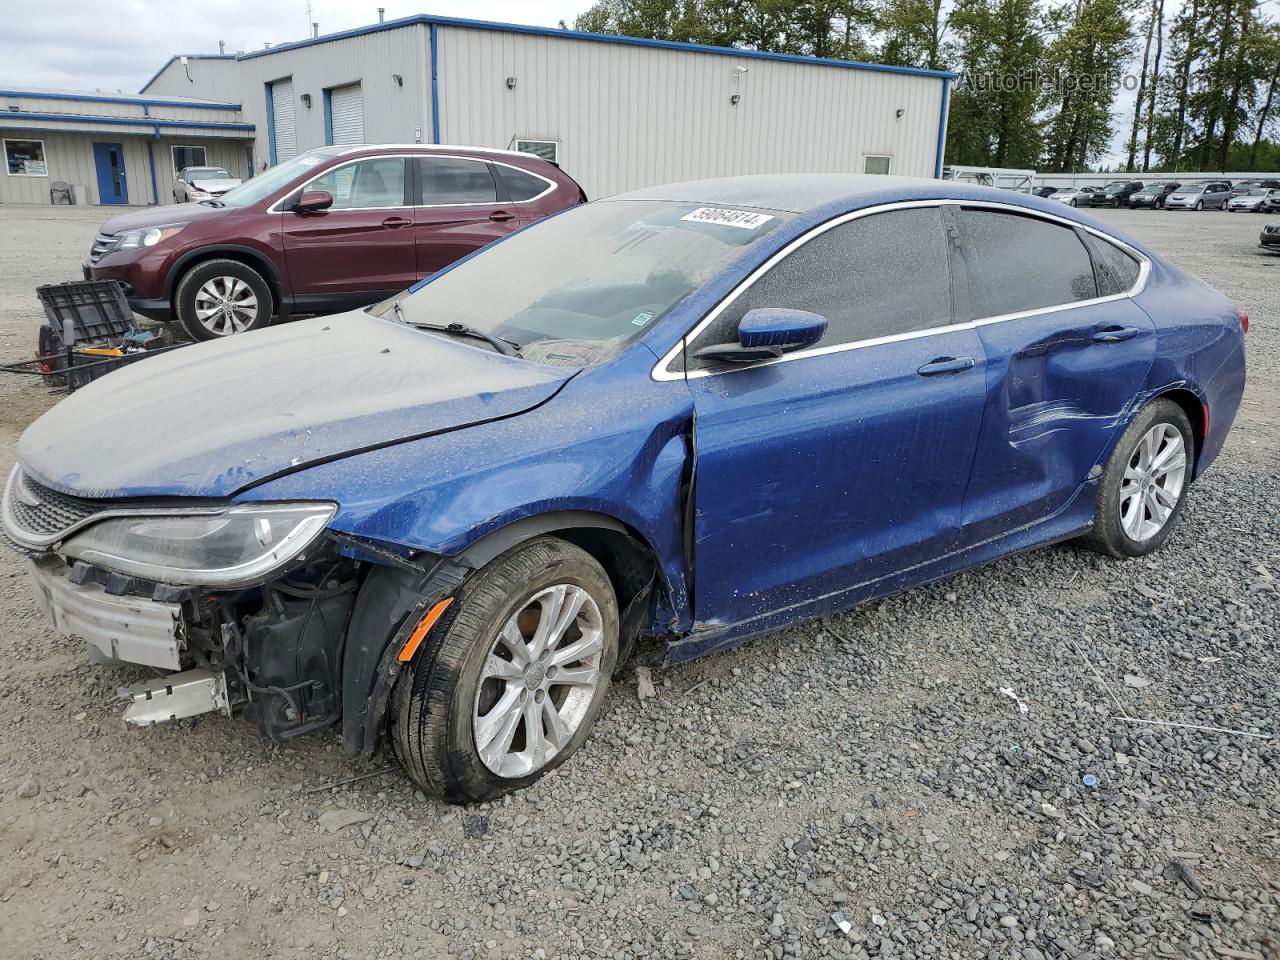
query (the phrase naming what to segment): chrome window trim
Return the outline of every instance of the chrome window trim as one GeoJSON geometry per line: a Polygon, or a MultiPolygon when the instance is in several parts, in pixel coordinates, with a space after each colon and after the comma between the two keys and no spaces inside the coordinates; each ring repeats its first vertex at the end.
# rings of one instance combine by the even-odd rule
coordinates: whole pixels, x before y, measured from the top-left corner
{"type": "Polygon", "coordinates": [[[306,190],[309,186],[329,173],[360,162],[383,159],[441,158],[465,160],[483,164],[492,164],[513,169],[544,181],[548,186],[542,192],[526,200],[505,202],[497,199],[491,201],[448,204],[403,204],[385,207],[345,207],[332,211],[336,213],[378,210],[455,208],[460,207],[504,205],[521,205],[535,202],[545,197],[557,187],[555,181],[527,169],[498,160],[482,157],[430,152],[382,154],[358,157],[330,167],[306,181],[299,187],[290,189],[286,195],[272,205],[266,212],[275,213],[291,212],[280,205],[300,190],[306,190]]]}
{"type": "Polygon", "coordinates": [[[1150,275],[1151,265],[1148,257],[1125,242],[1091,226],[1057,215],[1002,202],[951,198],[933,198],[923,200],[899,201],[848,212],[816,226],[776,252],[741,281],[661,358],[651,371],[651,379],[658,382],[669,382],[729,374],[810,357],[820,356],[967,329],[1070,309],[1131,298],[1141,293],[1150,275]],[[1139,274],[1132,287],[1120,293],[1008,314],[979,318],[975,320],[798,351],[777,358],[723,370],[668,370],[691,342],[740,296],[767,272],[800,247],[831,229],[862,217],[897,210],[944,206],[976,207],[1030,216],[1074,229],[1079,228],[1103,241],[1118,247],[1139,261],[1139,274]]]}

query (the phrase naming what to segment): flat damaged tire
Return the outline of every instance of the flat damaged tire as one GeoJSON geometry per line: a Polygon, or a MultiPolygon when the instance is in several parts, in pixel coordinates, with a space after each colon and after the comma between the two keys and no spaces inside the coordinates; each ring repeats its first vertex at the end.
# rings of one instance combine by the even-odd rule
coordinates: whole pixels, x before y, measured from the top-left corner
{"type": "Polygon", "coordinates": [[[618,653],[619,613],[610,580],[600,564],[584,550],[549,535],[525,542],[500,555],[464,582],[397,680],[389,710],[390,739],[398,759],[412,780],[426,792],[456,804],[486,801],[531,784],[569,758],[585,740],[603,706],[618,653]]]}
{"type": "Polygon", "coordinates": [[[1184,508],[1194,460],[1194,437],[1188,417],[1179,405],[1168,399],[1156,399],[1145,406],[1130,423],[1109,457],[1100,481],[1093,528],[1083,539],[1084,544],[1097,551],[1120,559],[1143,556],[1156,550],[1169,536],[1184,508]]]}

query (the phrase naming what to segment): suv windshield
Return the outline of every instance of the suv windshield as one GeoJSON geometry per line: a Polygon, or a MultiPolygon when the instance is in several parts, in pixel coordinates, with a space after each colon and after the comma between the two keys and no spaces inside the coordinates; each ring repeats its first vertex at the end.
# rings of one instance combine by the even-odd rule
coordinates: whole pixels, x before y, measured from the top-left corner
{"type": "Polygon", "coordinates": [[[751,245],[792,217],[779,211],[740,210],[660,200],[616,200],[578,206],[516,234],[401,297],[399,313],[384,304],[372,309],[384,317],[437,326],[459,324],[519,345],[525,357],[539,362],[585,364],[600,362],[616,354],[626,342],[644,331],[751,245]]]}
{"type": "Polygon", "coordinates": [[[296,180],[313,172],[326,158],[312,154],[305,154],[270,168],[240,185],[233,188],[219,198],[223,205],[233,207],[246,207],[255,204],[296,180]]]}

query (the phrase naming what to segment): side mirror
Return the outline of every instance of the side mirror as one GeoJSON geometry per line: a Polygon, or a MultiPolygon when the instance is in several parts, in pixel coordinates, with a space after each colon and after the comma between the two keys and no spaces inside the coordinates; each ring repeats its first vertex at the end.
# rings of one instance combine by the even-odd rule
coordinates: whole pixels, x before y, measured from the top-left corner
{"type": "Polygon", "coordinates": [[[747,363],[780,357],[784,352],[808,347],[820,341],[826,331],[828,321],[820,315],[806,311],[778,308],[759,308],[748,311],[738,324],[738,342],[712,345],[702,348],[694,355],[698,358],[729,362],[747,363]]]}
{"type": "Polygon", "coordinates": [[[312,213],[321,212],[331,207],[334,201],[333,196],[326,191],[305,191],[293,205],[292,210],[297,213],[312,213]]]}

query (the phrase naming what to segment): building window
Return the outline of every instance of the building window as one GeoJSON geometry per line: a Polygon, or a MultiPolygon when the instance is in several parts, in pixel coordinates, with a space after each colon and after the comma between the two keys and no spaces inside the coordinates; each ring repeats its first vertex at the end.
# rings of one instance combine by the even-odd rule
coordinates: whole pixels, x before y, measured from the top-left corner
{"type": "Polygon", "coordinates": [[[175,178],[184,168],[207,166],[205,146],[191,146],[175,145],[171,147],[175,178]]]}
{"type": "Polygon", "coordinates": [[[7,174],[15,176],[31,176],[48,177],[44,140],[3,140],[7,174]]]}
{"type": "Polygon", "coordinates": [[[558,163],[558,141],[516,139],[515,144],[516,151],[533,155],[553,163],[558,163]]]}
{"type": "Polygon", "coordinates": [[[892,157],[885,155],[864,155],[864,174],[887,175],[891,172],[892,157]]]}

